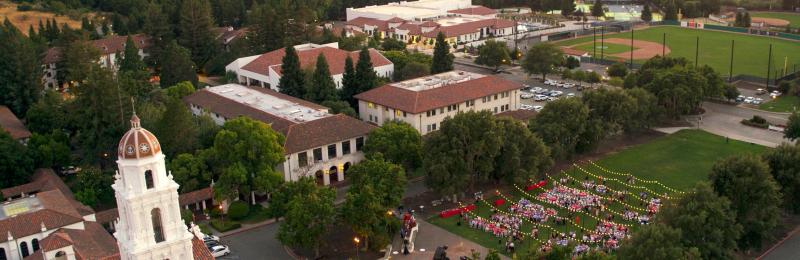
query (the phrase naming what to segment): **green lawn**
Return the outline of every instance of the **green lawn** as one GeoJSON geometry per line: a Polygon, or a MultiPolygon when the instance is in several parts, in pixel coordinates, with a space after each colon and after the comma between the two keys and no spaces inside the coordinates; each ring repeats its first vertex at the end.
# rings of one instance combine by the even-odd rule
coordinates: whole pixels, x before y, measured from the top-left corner
{"type": "Polygon", "coordinates": [[[800,14],[787,13],[777,12],[753,12],[751,16],[755,17],[774,18],[786,20],[790,22],[790,26],[794,27],[799,26],[800,26],[800,14]]]}
{"type": "Polygon", "coordinates": [[[759,109],[774,112],[792,112],[796,109],[800,109],[800,97],[796,96],[790,96],[782,96],[778,98],[768,102],[759,105],[759,109]]]}
{"type": "MultiPolygon", "coordinates": [[[[614,54],[626,52],[631,51],[631,47],[629,45],[625,45],[610,43],[604,43],[605,47],[604,54],[614,54]]],[[[593,47],[595,47],[593,43],[588,43],[580,45],[573,48],[586,51],[593,54],[593,47]]],[[[596,46],[598,55],[600,55],[601,50],[603,47],[599,41],[596,46]]],[[[633,50],[638,49],[637,47],[633,50]]]]}
{"type": "Polygon", "coordinates": [[[698,130],[683,130],[676,133],[662,137],[649,143],[627,149],[596,162],[599,165],[610,170],[632,174],[640,178],[659,181],[666,185],[676,189],[688,190],[697,182],[706,180],[712,166],[716,160],[734,155],[749,153],[759,154],[767,150],[766,147],[733,140],[726,141],[726,138],[698,130]]]}
{"type": "MultiPolygon", "coordinates": [[[[800,64],[800,43],[776,38],[708,30],[701,30],[685,28],[674,26],[659,26],[637,31],[633,34],[636,39],[661,43],[663,33],[667,35],[667,46],[672,50],[668,56],[675,57],[684,57],[694,63],[696,37],[700,35],[699,65],[707,64],[723,75],[727,75],[729,70],[731,40],[735,40],[734,59],[734,75],[743,74],[766,78],[769,48],[769,44],[773,44],[773,69],[784,66],[784,58],[788,58],[787,65],[791,68],[793,64],[800,64]]],[[[557,45],[569,46],[592,41],[592,36],[585,37],[556,42],[557,45]]],[[[629,31],[621,34],[606,35],[606,37],[629,39],[629,31]]]]}

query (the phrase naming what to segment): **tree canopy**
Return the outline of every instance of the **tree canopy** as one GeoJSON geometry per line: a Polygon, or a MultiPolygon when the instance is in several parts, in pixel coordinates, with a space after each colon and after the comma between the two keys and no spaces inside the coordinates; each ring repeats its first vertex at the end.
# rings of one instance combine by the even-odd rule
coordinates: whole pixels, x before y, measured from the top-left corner
{"type": "Polygon", "coordinates": [[[796,144],[792,145],[784,143],[764,155],[764,158],[769,167],[772,176],[780,187],[781,194],[783,195],[783,205],[789,212],[800,213],[800,164],[796,163],[800,161],[800,145],[796,144]]]}
{"type": "Polygon", "coordinates": [[[282,59],[281,70],[281,76],[278,85],[279,92],[292,96],[300,98],[305,97],[305,77],[301,68],[299,57],[293,46],[287,46],[285,49],[285,53],[282,59]]]}
{"type": "Polygon", "coordinates": [[[412,171],[421,165],[422,159],[422,138],[417,130],[407,123],[398,121],[389,121],[371,132],[364,145],[364,151],[368,158],[380,152],[385,159],[393,163],[404,166],[407,171],[412,171]]]}
{"type": "Polygon", "coordinates": [[[508,49],[505,42],[500,42],[492,40],[488,40],[482,45],[478,48],[479,56],[475,59],[475,63],[481,65],[492,67],[497,71],[499,70],[500,66],[507,63],[511,61],[508,49]]]}
{"type": "Polygon", "coordinates": [[[784,137],[793,141],[799,138],[800,138],[800,112],[796,111],[789,116],[789,119],[786,127],[784,131],[784,137]]]}
{"type": "Polygon", "coordinates": [[[305,99],[317,103],[322,103],[326,101],[335,101],[339,99],[338,95],[336,85],[330,73],[328,63],[324,56],[321,52],[317,58],[314,71],[310,83],[306,88],[305,99]]]}
{"type": "Polygon", "coordinates": [[[310,177],[304,177],[297,181],[307,184],[311,182],[312,186],[304,185],[311,188],[304,193],[298,194],[289,199],[285,216],[285,221],[280,226],[277,235],[277,239],[281,241],[284,245],[314,250],[315,257],[320,257],[319,248],[323,237],[334,222],[336,215],[334,204],[336,193],[332,188],[316,186],[310,177]]]}
{"type": "Polygon", "coordinates": [[[439,73],[453,70],[453,60],[454,58],[452,54],[449,53],[450,46],[445,40],[444,33],[440,32],[437,35],[435,44],[434,49],[432,62],[431,67],[431,74],[437,74],[439,73]]]}
{"type": "Polygon", "coordinates": [[[557,65],[562,64],[563,59],[563,51],[554,45],[549,43],[542,43],[529,48],[522,62],[521,66],[528,75],[538,74],[542,74],[542,79],[544,80],[547,74],[551,73],[557,65]]]}
{"type": "Polygon", "coordinates": [[[682,233],[680,229],[676,229],[660,223],[650,225],[644,225],[632,234],[630,239],[624,242],[620,247],[618,253],[619,257],[625,259],[651,259],[655,260],[690,259],[695,259],[699,258],[699,252],[697,248],[684,246],[681,241],[682,233]]]}
{"type": "Polygon", "coordinates": [[[192,61],[189,50],[179,45],[174,41],[169,44],[165,50],[161,60],[160,83],[162,87],[172,86],[184,81],[189,81],[194,85],[198,85],[198,77],[196,71],[196,64],[192,61]]]}

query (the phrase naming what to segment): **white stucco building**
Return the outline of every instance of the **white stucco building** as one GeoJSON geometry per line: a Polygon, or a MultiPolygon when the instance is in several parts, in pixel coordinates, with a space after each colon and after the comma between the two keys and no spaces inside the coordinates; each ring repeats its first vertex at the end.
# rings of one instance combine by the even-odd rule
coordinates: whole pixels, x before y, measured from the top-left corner
{"type": "MultiPolygon", "coordinates": [[[[236,73],[238,82],[248,86],[257,86],[278,91],[278,84],[281,77],[281,68],[282,60],[285,54],[285,49],[280,49],[262,54],[240,58],[225,66],[227,71],[236,73]]],[[[301,68],[306,69],[314,69],[318,55],[322,54],[328,63],[330,72],[338,89],[341,88],[341,83],[345,67],[345,61],[348,56],[353,60],[354,67],[359,59],[359,51],[349,51],[338,49],[338,42],[321,45],[315,44],[303,44],[294,46],[300,61],[301,68]]],[[[373,65],[374,70],[378,76],[390,78],[394,71],[394,65],[378,51],[374,49],[369,49],[370,59],[373,65]]]]}
{"type": "Polygon", "coordinates": [[[367,123],[343,114],[330,114],[329,108],[263,88],[242,86],[238,84],[228,84],[200,90],[184,98],[194,115],[208,114],[218,125],[223,125],[225,121],[241,116],[246,116],[266,123],[285,137],[284,148],[285,162],[277,166],[277,171],[283,173],[285,181],[294,181],[305,176],[314,176],[319,184],[326,185],[343,181],[350,166],[359,162],[364,158],[362,147],[369,132],[376,127],[367,123]]]}
{"type": "Polygon", "coordinates": [[[359,94],[355,96],[359,101],[359,114],[361,119],[376,125],[381,125],[388,121],[397,120],[409,123],[423,135],[438,130],[444,119],[465,111],[491,111],[494,115],[517,110],[521,107],[519,92],[522,87],[521,83],[516,82],[489,75],[484,75],[462,71],[453,71],[385,85],[359,94]]]}
{"type": "Polygon", "coordinates": [[[447,16],[449,11],[459,9],[468,8],[472,6],[471,0],[421,0],[417,1],[403,1],[390,3],[383,5],[373,5],[360,8],[347,8],[346,11],[347,22],[359,17],[372,18],[380,20],[387,20],[396,17],[407,20],[414,20],[433,19],[447,16]]]}

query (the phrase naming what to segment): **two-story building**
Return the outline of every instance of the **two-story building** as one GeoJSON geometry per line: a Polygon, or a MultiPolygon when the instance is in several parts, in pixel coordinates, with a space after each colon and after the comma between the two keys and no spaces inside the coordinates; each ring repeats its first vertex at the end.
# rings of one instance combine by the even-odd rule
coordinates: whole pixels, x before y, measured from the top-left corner
{"type": "Polygon", "coordinates": [[[315,176],[319,184],[326,185],[343,181],[350,166],[363,160],[364,156],[362,150],[367,135],[375,126],[343,114],[330,114],[328,108],[317,104],[266,89],[235,84],[227,84],[203,89],[184,98],[194,115],[208,114],[218,125],[223,125],[225,121],[240,116],[246,116],[267,123],[276,131],[285,136],[284,150],[285,160],[282,164],[277,166],[277,170],[283,174],[286,181],[294,181],[305,176],[315,176]]]}
{"type": "Polygon", "coordinates": [[[13,112],[6,106],[0,104],[0,129],[8,133],[12,139],[17,140],[25,145],[32,134],[13,112]]]}
{"type": "MultiPolygon", "coordinates": [[[[104,68],[110,68],[114,70],[118,69],[117,63],[119,59],[118,55],[123,55],[128,36],[113,35],[106,38],[91,41],[91,45],[95,47],[100,53],[100,57],[97,62],[104,68]]],[[[42,59],[42,67],[43,71],[42,82],[46,89],[60,89],[65,82],[59,82],[58,75],[61,69],[57,66],[63,60],[63,48],[59,47],[52,47],[46,51],[42,59]]],[[[143,34],[130,35],[138,51],[140,58],[144,58],[148,55],[144,50],[150,46],[149,37],[143,34]]]]}
{"type": "MultiPolygon", "coordinates": [[[[282,75],[281,70],[282,60],[285,55],[285,49],[280,49],[258,55],[250,56],[237,59],[226,66],[226,71],[233,72],[237,75],[237,81],[241,84],[278,90],[278,84],[282,75]]],[[[306,69],[313,69],[316,64],[317,57],[321,54],[325,57],[329,65],[329,69],[337,88],[341,88],[341,83],[345,68],[345,61],[348,56],[352,59],[355,66],[359,59],[359,51],[349,51],[338,49],[338,42],[320,45],[308,43],[294,46],[300,61],[301,68],[306,69]]],[[[394,64],[375,49],[369,49],[370,59],[373,65],[374,70],[378,76],[390,78],[394,70],[394,64]]]]}
{"type": "Polygon", "coordinates": [[[423,135],[437,130],[445,118],[453,116],[460,112],[471,111],[490,111],[495,114],[516,110],[521,106],[519,94],[523,84],[489,75],[485,75],[462,71],[452,71],[385,85],[356,95],[359,105],[359,114],[361,119],[376,125],[381,125],[388,121],[397,120],[409,123],[423,135]]]}

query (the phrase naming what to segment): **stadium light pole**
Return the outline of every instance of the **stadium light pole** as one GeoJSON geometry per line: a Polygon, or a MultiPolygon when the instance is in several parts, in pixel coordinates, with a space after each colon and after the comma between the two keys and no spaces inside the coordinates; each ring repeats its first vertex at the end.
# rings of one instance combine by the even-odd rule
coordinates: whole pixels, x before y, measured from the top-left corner
{"type": "Polygon", "coordinates": [[[592,61],[595,61],[596,59],[596,52],[597,48],[596,43],[596,35],[597,27],[593,28],[593,48],[592,61]]]}
{"type": "Polygon", "coordinates": [[[601,29],[601,62],[605,61],[604,60],[604,47],[605,49],[604,40],[604,26],[602,26],[601,29]]]}
{"type": "Polygon", "coordinates": [[[631,45],[630,62],[630,69],[633,70],[633,61],[634,43],[634,26],[635,25],[631,24],[631,45]]]}
{"type": "Polygon", "coordinates": [[[699,67],[698,66],[699,58],[699,36],[697,36],[696,39],[696,47],[695,64],[695,68],[699,67]]]}
{"type": "Polygon", "coordinates": [[[767,72],[766,77],[767,75],[766,82],[766,86],[769,87],[770,74],[771,70],[771,66],[772,50],[772,44],[770,44],[769,47],[768,61],[767,72]]]}
{"type": "Polygon", "coordinates": [[[731,54],[729,70],[729,82],[732,82],[733,64],[734,56],[734,46],[735,42],[733,39],[731,42],[731,54]]]}
{"type": "Polygon", "coordinates": [[[666,39],[666,34],[665,31],[662,35],[662,58],[665,57],[665,53],[666,39]]]}

